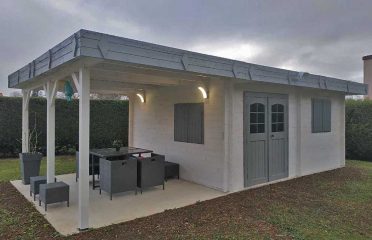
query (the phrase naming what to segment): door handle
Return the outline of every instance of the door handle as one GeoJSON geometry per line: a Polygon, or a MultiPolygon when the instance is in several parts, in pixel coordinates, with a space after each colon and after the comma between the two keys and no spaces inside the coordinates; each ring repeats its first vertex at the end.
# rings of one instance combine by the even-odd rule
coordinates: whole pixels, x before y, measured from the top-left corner
{"type": "Polygon", "coordinates": [[[274,134],[271,134],[271,138],[275,137],[274,136],[274,134]]]}

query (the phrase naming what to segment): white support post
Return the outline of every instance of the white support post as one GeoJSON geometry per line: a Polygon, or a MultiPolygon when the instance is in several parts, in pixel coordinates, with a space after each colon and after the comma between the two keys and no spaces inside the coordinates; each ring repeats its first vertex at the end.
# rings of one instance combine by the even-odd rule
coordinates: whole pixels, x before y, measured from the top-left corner
{"type": "Polygon", "coordinates": [[[22,90],[22,97],[23,95],[22,102],[22,152],[29,152],[29,103],[31,91],[29,90],[22,90]]]}
{"type": "Polygon", "coordinates": [[[86,230],[89,226],[89,142],[90,120],[90,74],[89,70],[84,67],[82,67],[79,72],[79,82],[74,81],[78,88],[79,98],[79,170],[78,193],[78,226],[79,230],[86,230]]]}
{"type": "Polygon", "coordinates": [[[51,183],[55,181],[55,100],[57,81],[51,82],[53,81],[48,81],[46,84],[45,88],[47,101],[47,183],[51,183]]]}
{"type": "Polygon", "coordinates": [[[76,73],[72,73],[71,75],[73,80],[74,86],[75,84],[75,88],[78,92],[80,88],[79,79],[78,75],[76,73]]]}
{"type": "MultiPolygon", "coordinates": [[[[295,169],[292,171],[295,171],[296,176],[301,176],[302,174],[302,149],[301,151],[302,145],[302,128],[303,130],[302,121],[302,106],[303,108],[302,100],[302,96],[300,92],[296,92],[296,121],[296,136],[297,140],[295,141],[296,155],[296,160],[295,169]]],[[[289,170],[289,176],[291,176],[291,169],[287,169],[289,170]]],[[[289,146],[291,146],[291,142],[289,142],[289,146]]],[[[290,137],[288,141],[291,141],[290,137]]],[[[291,166],[291,164],[288,165],[291,166]]]]}
{"type": "Polygon", "coordinates": [[[232,141],[232,129],[233,107],[233,92],[234,86],[232,81],[228,81],[223,84],[225,84],[224,97],[224,151],[223,174],[223,191],[227,193],[230,189],[230,163],[232,155],[231,147],[232,141]]]}
{"type": "Polygon", "coordinates": [[[128,127],[128,146],[132,146],[134,145],[133,140],[133,131],[134,126],[133,122],[134,116],[134,108],[135,94],[131,94],[130,96],[129,94],[129,110],[128,127]]]}

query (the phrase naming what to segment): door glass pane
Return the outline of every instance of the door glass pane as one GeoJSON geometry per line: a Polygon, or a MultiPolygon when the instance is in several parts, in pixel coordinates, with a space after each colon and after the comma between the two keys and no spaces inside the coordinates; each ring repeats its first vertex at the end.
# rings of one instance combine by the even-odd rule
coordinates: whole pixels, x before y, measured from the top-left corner
{"type": "Polygon", "coordinates": [[[257,110],[257,104],[255,103],[256,104],[251,104],[250,107],[250,112],[257,112],[258,108],[257,110]]]}
{"type": "Polygon", "coordinates": [[[264,104],[260,103],[254,103],[250,105],[250,133],[264,133],[265,131],[265,108],[264,104]]]}
{"type": "Polygon", "coordinates": [[[259,103],[258,106],[258,112],[264,112],[265,110],[264,105],[259,103]]]}
{"type": "Polygon", "coordinates": [[[257,134],[258,133],[264,133],[265,131],[265,125],[263,124],[258,124],[257,134]]]}
{"type": "Polygon", "coordinates": [[[256,122],[264,124],[265,122],[265,113],[258,113],[258,121],[256,122]]]}
{"type": "Polygon", "coordinates": [[[277,112],[278,110],[278,106],[277,105],[279,104],[276,104],[272,105],[272,110],[270,111],[274,112],[277,112]]]}
{"type": "Polygon", "coordinates": [[[272,123],[276,123],[278,121],[277,114],[278,113],[272,113],[272,123]]]}
{"type": "Polygon", "coordinates": [[[277,114],[278,118],[277,121],[280,122],[284,122],[284,113],[279,113],[277,114]]]}
{"type": "Polygon", "coordinates": [[[250,123],[257,123],[257,113],[250,113],[250,123]]]}
{"type": "Polygon", "coordinates": [[[257,133],[257,124],[251,124],[250,127],[250,133],[257,133]]]}
{"type": "Polygon", "coordinates": [[[280,104],[275,104],[271,106],[272,113],[271,111],[271,121],[272,119],[271,130],[273,132],[283,132],[284,130],[284,105],[280,104]]]}
{"type": "Polygon", "coordinates": [[[284,105],[280,104],[278,104],[278,112],[284,112],[284,105]]]}

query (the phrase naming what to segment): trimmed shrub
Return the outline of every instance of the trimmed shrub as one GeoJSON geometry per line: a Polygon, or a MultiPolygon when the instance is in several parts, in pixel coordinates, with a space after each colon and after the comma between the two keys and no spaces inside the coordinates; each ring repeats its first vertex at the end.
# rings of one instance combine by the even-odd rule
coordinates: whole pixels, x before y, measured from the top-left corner
{"type": "MultiPolygon", "coordinates": [[[[91,100],[90,111],[90,148],[96,148],[111,147],[114,140],[121,140],[125,146],[127,145],[128,127],[128,101],[112,100],[91,100]]],[[[7,157],[16,156],[21,150],[22,120],[22,98],[16,97],[0,97],[0,157],[7,157]]],[[[56,154],[75,153],[75,146],[78,142],[79,101],[75,100],[68,102],[62,99],[56,99],[56,154]]],[[[29,125],[31,130],[36,122],[36,126],[40,135],[39,139],[39,144],[41,152],[45,153],[46,145],[46,98],[31,98],[29,109],[29,125]]]]}
{"type": "Polygon", "coordinates": [[[356,159],[363,160],[372,161],[372,100],[346,100],[345,118],[345,122],[346,146],[346,157],[349,159],[356,159]]]}

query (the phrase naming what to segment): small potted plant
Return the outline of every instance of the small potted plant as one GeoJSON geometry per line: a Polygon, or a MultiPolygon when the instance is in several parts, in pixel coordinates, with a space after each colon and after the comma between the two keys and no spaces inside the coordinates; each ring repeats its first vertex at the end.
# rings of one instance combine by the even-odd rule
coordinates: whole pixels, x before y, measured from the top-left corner
{"type": "Polygon", "coordinates": [[[36,120],[36,113],[35,116],[34,126],[28,136],[24,136],[24,137],[28,137],[28,144],[29,142],[28,148],[29,152],[23,152],[19,154],[20,160],[20,171],[23,184],[29,184],[30,182],[30,177],[37,176],[39,176],[41,160],[42,159],[42,155],[38,150],[38,139],[41,134],[37,131],[36,120]]]}
{"type": "Polygon", "coordinates": [[[115,151],[119,151],[122,146],[123,148],[123,144],[122,140],[114,140],[113,143],[113,147],[117,150],[115,151]]]}

